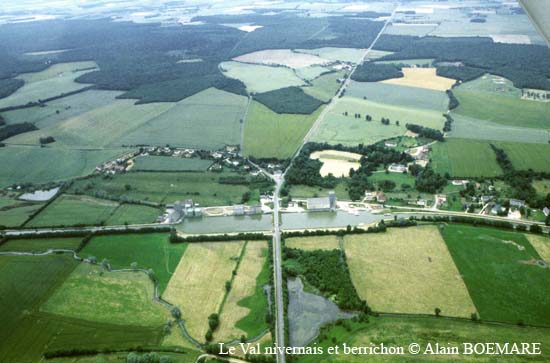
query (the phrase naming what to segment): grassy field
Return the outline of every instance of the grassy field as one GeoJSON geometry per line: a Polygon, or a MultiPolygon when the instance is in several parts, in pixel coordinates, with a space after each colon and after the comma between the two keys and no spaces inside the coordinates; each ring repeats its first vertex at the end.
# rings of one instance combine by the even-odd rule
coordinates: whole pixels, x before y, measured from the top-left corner
{"type": "Polygon", "coordinates": [[[85,264],[80,264],[40,309],[44,311],[65,316],[98,322],[142,326],[161,327],[169,316],[169,312],[159,303],[153,300],[154,288],[152,281],[144,273],[132,272],[107,272],[102,267],[85,264]]]}
{"type": "Polygon", "coordinates": [[[440,112],[397,106],[365,100],[354,97],[344,96],[324,118],[317,131],[313,136],[313,141],[335,144],[341,143],[345,145],[370,144],[386,139],[403,135],[406,131],[405,123],[413,123],[441,130],[443,126],[443,118],[440,112]],[[380,121],[381,117],[390,118],[390,125],[383,125],[380,121]],[[365,120],[366,115],[370,115],[373,120],[369,122],[365,120]],[[361,118],[353,118],[355,113],[361,114],[361,118]],[[395,125],[395,121],[400,121],[400,126],[395,125]],[[343,115],[348,111],[348,116],[343,115]]]}
{"type": "Polygon", "coordinates": [[[184,256],[180,262],[164,293],[164,298],[180,308],[183,320],[185,320],[186,328],[190,335],[199,341],[203,341],[208,328],[208,316],[213,313],[217,313],[225,294],[225,282],[231,279],[232,272],[236,266],[236,261],[239,256],[244,242],[213,242],[211,243],[196,243],[190,244],[184,256]]]}
{"type": "Polygon", "coordinates": [[[139,224],[154,223],[162,212],[156,208],[143,205],[127,204],[120,204],[117,208],[106,222],[107,225],[139,224]]]}
{"type": "Polygon", "coordinates": [[[113,102],[57,123],[39,130],[20,134],[7,140],[6,143],[25,144],[39,144],[39,137],[53,136],[56,141],[54,146],[104,147],[114,145],[119,146],[127,142],[122,140],[130,132],[173,107],[173,103],[155,103],[139,105],[134,105],[135,100],[119,99],[113,102]]]}
{"type": "Polygon", "coordinates": [[[327,73],[331,71],[329,67],[324,67],[315,65],[313,66],[312,66],[300,68],[295,69],[296,75],[302,79],[306,80],[307,81],[311,81],[317,78],[323,74],[327,73]]]}
{"type": "Polygon", "coordinates": [[[0,100],[0,108],[11,106],[24,105],[30,102],[34,102],[87,87],[89,85],[73,82],[81,75],[89,72],[94,69],[83,70],[81,69],[97,67],[96,62],[76,62],[74,63],[63,63],[54,65],[41,72],[23,74],[16,78],[25,80],[25,85],[9,96],[0,100]]]}
{"type": "Polygon", "coordinates": [[[349,200],[349,196],[345,182],[338,183],[334,189],[327,189],[318,187],[314,187],[305,185],[292,185],[290,189],[290,195],[295,198],[308,198],[324,196],[328,196],[329,191],[334,191],[336,195],[339,200],[349,200]]]}
{"type": "Polygon", "coordinates": [[[521,90],[515,87],[511,81],[503,77],[490,74],[486,74],[476,79],[461,84],[458,90],[484,94],[488,93],[502,96],[506,96],[517,99],[521,98],[521,90]]]}
{"type": "Polygon", "coordinates": [[[25,202],[14,199],[8,196],[0,196],[0,225],[8,227],[14,227],[22,225],[33,213],[43,205],[42,203],[37,203],[25,202]]]}
{"type": "MultiPolygon", "coordinates": [[[[245,185],[238,185],[222,184],[218,182],[220,177],[227,177],[240,175],[235,173],[227,172],[222,173],[208,172],[203,173],[191,172],[174,173],[170,172],[131,172],[133,173],[117,174],[111,179],[106,179],[99,177],[76,181],[69,190],[73,192],[78,191],[92,195],[97,191],[111,196],[120,197],[125,196],[133,199],[167,204],[184,199],[191,199],[202,206],[231,205],[240,202],[243,194],[251,189],[245,185]],[[127,185],[131,186],[129,190],[125,189],[127,185]]],[[[258,191],[254,190],[251,197],[252,202],[257,201],[259,197],[258,191]]]]}
{"type": "Polygon", "coordinates": [[[481,120],[455,113],[451,113],[454,120],[452,129],[448,134],[449,138],[488,140],[515,142],[548,144],[550,136],[547,132],[543,132],[539,129],[506,125],[490,121],[481,120]]]}
{"type": "Polygon", "coordinates": [[[434,90],[444,91],[449,89],[457,82],[453,79],[437,76],[435,68],[403,68],[402,70],[404,77],[381,81],[384,83],[415,87],[424,88],[434,90]]]}
{"type": "Polygon", "coordinates": [[[169,109],[149,119],[150,120],[121,138],[121,143],[129,145],[141,144],[162,146],[167,145],[211,149],[217,149],[227,145],[235,145],[240,144],[241,133],[240,128],[240,121],[244,116],[247,105],[247,98],[213,88],[209,88],[175,104],[169,109]]]}
{"type": "Polygon", "coordinates": [[[517,143],[511,143],[497,142],[495,145],[505,150],[515,169],[520,170],[526,170],[531,169],[537,172],[550,172],[550,164],[549,160],[550,150],[550,144],[539,144],[517,143]]]}
{"type": "Polygon", "coordinates": [[[441,91],[412,87],[395,85],[377,82],[359,82],[351,81],[346,93],[349,96],[360,98],[366,97],[366,99],[371,101],[388,104],[396,106],[400,106],[432,110],[444,113],[447,109],[449,100],[445,92],[441,91]]]}
{"type": "Polygon", "coordinates": [[[305,82],[297,76],[291,69],[284,67],[273,67],[269,66],[236,62],[231,61],[229,62],[223,62],[219,65],[225,76],[236,79],[238,79],[244,83],[249,93],[260,93],[292,86],[301,86],[305,82]]]}
{"type": "Polygon", "coordinates": [[[79,246],[81,239],[79,238],[36,238],[34,239],[11,239],[0,245],[0,251],[10,251],[33,252],[42,252],[51,249],[64,249],[75,250],[79,246]]]}
{"type": "Polygon", "coordinates": [[[206,171],[212,164],[212,160],[205,160],[197,158],[193,158],[189,159],[185,158],[168,157],[158,156],[146,156],[142,157],[140,156],[134,160],[134,165],[131,170],[138,171],[206,171]]]}
{"type": "Polygon", "coordinates": [[[338,83],[337,80],[345,76],[345,71],[340,71],[338,72],[333,72],[319,77],[311,81],[311,85],[302,87],[302,89],[305,93],[322,101],[327,102],[334,97],[336,93],[341,86],[341,83],[338,83]]]}
{"type": "Polygon", "coordinates": [[[529,324],[550,325],[550,298],[546,292],[546,288],[550,282],[550,276],[545,269],[529,264],[532,259],[539,259],[540,257],[523,234],[490,228],[461,225],[445,225],[441,232],[452,256],[464,280],[481,319],[514,323],[521,321],[529,324]]]}
{"type": "Polygon", "coordinates": [[[527,234],[526,237],[542,259],[545,261],[550,261],[550,239],[547,237],[530,234],[527,234]]]}
{"type": "Polygon", "coordinates": [[[267,65],[280,65],[291,68],[300,68],[323,64],[327,63],[328,60],[311,53],[295,52],[289,49],[267,49],[241,55],[233,59],[236,61],[244,63],[253,63],[267,65]]]}
{"type": "Polygon", "coordinates": [[[412,187],[415,185],[415,179],[412,175],[408,174],[399,173],[395,173],[377,172],[379,173],[374,173],[368,178],[372,183],[378,184],[383,181],[388,180],[393,181],[396,185],[396,189],[400,189],[404,185],[408,185],[412,187]]]}
{"type": "MultiPolygon", "coordinates": [[[[302,53],[313,54],[325,59],[332,61],[336,61],[356,63],[359,61],[365,52],[365,49],[348,48],[322,47],[324,48],[310,49],[298,49],[295,51],[302,53]]],[[[370,51],[369,55],[372,53],[370,51]]]]}
{"type": "Polygon", "coordinates": [[[168,234],[162,233],[156,234],[130,234],[94,237],[81,252],[83,257],[95,256],[99,262],[106,258],[114,268],[129,268],[134,261],[139,268],[152,269],[159,282],[159,292],[162,294],[186,250],[188,245],[185,243],[171,244],[168,239],[168,234]]]}
{"type": "Polygon", "coordinates": [[[266,258],[269,253],[266,242],[248,242],[245,248],[245,252],[240,263],[230,291],[228,294],[221,313],[220,325],[214,336],[215,340],[225,342],[239,339],[243,335],[252,338],[259,334],[269,327],[265,322],[265,317],[267,310],[267,297],[262,291],[263,285],[269,281],[269,272],[263,274],[262,278],[258,287],[257,281],[263,271],[266,264],[266,258]],[[245,319],[241,326],[237,327],[237,323],[242,321],[245,319]],[[248,304],[241,304],[244,299],[248,304]],[[252,309],[247,305],[251,305],[252,309]]]}
{"type": "Polygon", "coordinates": [[[541,179],[543,180],[537,180],[533,181],[533,186],[539,195],[545,196],[550,193],[550,180],[546,179],[541,179]]]}
{"type": "Polygon", "coordinates": [[[465,285],[436,226],[423,226],[410,228],[391,228],[386,233],[345,236],[344,245],[352,280],[361,298],[366,300],[374,310],[384,312],[426,314],[434,314],[434,308],[441,308],[442,315],[451,316],[468,317],[476,311],[465,285]]]}
{"type": "Polygon", "coordinates": [[[0,163],[2,166],[2,172],[0,176],[0,187],[4,187],[17,183],[33,183],[40,184],[55,181],[64,180],[89,174],[94,170],[96,166],[105,162],[111,160],[124,153],[123,149],[103,150],[73,150],[50,148],[24,147],[5,147],[0,150],[0,163]]]}
{"type": "Polygon", "coordinates": [[[495,152],[491,148],[489,142],[461,139],[449,139],[444,142],[438,142],[432,146],[431,162],[430,164],[435,171],[441,174],[449,173],[453,177],[492,177],[500,175],[503,173],[496,160],[495,152]]]}
{"type": "Polygon", "coordinates": [[[300,249],[308,251],[315,250],[328,250],[339,249],[339,245],[340,241],[335,235],[330,235],[326,236],[302,237],[289,238],[285,240],[285,246],[289,248],[300,249]]]}
{"type": "Polygon", "coordinates": [[[244,129],[244,142],[243,149],[244,155],[260,158],[276,157],[282,159],[289,158],[296,151],[321,111],[322,107],[310,115],[278,114],[272,111],[263,105],[254,101],[251,105],[244,129]]]}
{"type": "Polygon", "coordinates": [[[461,105],[454,111],[462,115],[484,120],[491,121],[500,124],[511,126],[545,129],[550,128],[550,103],[536,102],[517,99],[506,96],[502,96],[487,92],[476,92],[468,91],[458,87],[453,92],[461,105]]]}
{"type": "MultiPolygon", "coordinates": [[[[349,323],[345,325],[336,325],[324,330],[322,339],[315,340],[319,347],[323,347],[325,351],[336,342],[341,348],[343,343],[353,347],[367,347],[371,345],[379,346],[382,342],[385,346],[404,347],[405,355],[368,355],[368,361],[377,363],[445,362],[481,362],[485,363],[494,362],[496,356],[486,355],[428,355],[421,354],[416,356],[407,353],[407,346],[412,342],[419,343],[423,352],[428,344],[439,343],[441,347],[462,347],[463,343],[491,342],[506,343],[541,342],[542,347],[550,345],[550,339],[547,329],[525,328],[514,326],[501,326],[478,324],[466,321],[451,321],[444,319],[429,318],[371,317],[368,323],[349,323]]],[[[302,355],[296,360],[300,363],[331,363],[335,362],[356,363],[365,362],[365,355],[330,355],[302,355]]],[[[546,362],[549,358],[549,353],[543,349],[542,355],[514,355],[500,356],[497,360],[510,363],[531,362],[546,362]]]]}
{"type": "Polygon", "coordinates": [[[96,90],[90,90],[52,101],[43,106],[38,106],[1,113],[8,124],[27,122],[33,123],[39,128],[43,128],[52,126],[63,120],[69,119],[115,102],[115,98],[123,92],[96,90]]]}
{"type": "Polygon", "coordinates": [[[25,225],[29,227],[71,226],[76,225],[98,225],[107,221],[118,206],[118,203],[110,201],[97,199],[91,197],[70,195],[62,195],[49,205],[25,225]]]}

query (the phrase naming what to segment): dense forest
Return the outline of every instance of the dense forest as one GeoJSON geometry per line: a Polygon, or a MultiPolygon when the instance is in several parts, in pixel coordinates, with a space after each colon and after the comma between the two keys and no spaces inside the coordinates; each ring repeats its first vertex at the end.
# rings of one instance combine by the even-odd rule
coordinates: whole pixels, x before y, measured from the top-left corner
{"type": "Polygon", "coordinates": [[[396,65],[392,64],[382,64],[366,62],[357,67],[355,72],[353,73],[351,77],[354,81],[365,82],[376,82],[388,79],[396,78],[400,78],[404,76],[401,70],[401,68],[396,65]]]}
{"type": "Polygon", "coordinates": [[[16,135],[27,132],[35,130],[37,130],[36,126],[30,123],[24,122],[26,123],[10,124],[3,127],[0,127],[0,141],[4,140],[16,135]]]}
{"type": "Polygon", "coordinates": [[[451,67],[445,66],[437,73],[443,76],[454,77],[458,79],[467,80],[487,72],[510,79],[517,88],[550,89],[550,51],[547,47],[536,45],[514,44],[494,43],[491,38],[475,37],[457,37],[453,38],[400,36],[394,35],[383,35],[376,45],[376,49],[395,52],[380,59],[381,60],[391,60],[433,58],[436,62],[461,62],[464,66],[451,67]]]}
{"type": "Polygon", "coordinates": [[[3,98],[13,93],[18,89],[24,85],[24,81],[19,79],[0,79],[0,98],[3,98]]]}
{"type": "Polygon", "coordinates": [[[442,132],[438,130],[426,127],[420,125],[407,123],[406,128],[410,131],[417,134],[422,137],[428,138],[439,141],[443,142],[444,140],[444,136],[442,132]]]}
{"type": "Polygon", "coordinates": [[[291,114],[311,114],[321,106],[323,102],[307,94],[300,87],[287,87],[285,88],[279,89],[263,93],[255,94],[254,99],[263,104],[275,112],[280,114],[284,113],[291,114]]]}

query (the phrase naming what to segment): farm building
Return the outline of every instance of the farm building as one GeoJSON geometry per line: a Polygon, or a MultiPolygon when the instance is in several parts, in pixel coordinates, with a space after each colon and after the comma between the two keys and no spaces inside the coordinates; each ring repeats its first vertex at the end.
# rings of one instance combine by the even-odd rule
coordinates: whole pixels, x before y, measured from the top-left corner
{"type": "Polygon", "coordinates": [[[549,216],[550,214],[550,209],[547,207],[546,206],[543,210],[543,212],[545,216],[549,216]]]}
{"type": "Polygon", "coordinates": [[[407,168],[405,165],[393,163],[388,167],[388,171],[390,172],[397,173],[401,173],[406,172],[407,168]]]}
{"type": "Polygon", "coordinates": [[[520,208],[525,206],[525,202],[524,200],[510,199],[510,207],[520,208]]]}
{"type": "Polygon", "coordinates": [[[234,205],[233,208],[233,214],[237,216],[241,216],[245,214],[245,210],[244,205],[234,205]]]}

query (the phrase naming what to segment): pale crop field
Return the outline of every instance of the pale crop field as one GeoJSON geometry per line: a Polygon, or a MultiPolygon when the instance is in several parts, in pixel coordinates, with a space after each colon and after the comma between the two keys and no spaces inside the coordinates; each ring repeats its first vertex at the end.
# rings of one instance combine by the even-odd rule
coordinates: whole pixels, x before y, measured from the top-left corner
{"type": "Polygon", "coordinates": [[[440,112],[409,107],[402,107],[346,96],[341,98],[338,102],[324,118],[313,137],[313,141],[335,144],[341,143],[345,145],[370,144],[383,140],[403,135],[406,131],[405,123],[413,123],[440,130],[443,126],[443,118],[440,112]],[[390,125],[383,125],[380,121],[382,117],[390,119],[390,125]],[[365,120],[367,114],[373,118],[371,122],[365,120]],[[362,118],[355,118],[354,113],[359,113],[362,118]],[[347,111],[349,116],[344,116],[347,111]],[[395,121],[400,122],[398,126],[395,121]]]}
{"type": "Polygon", "coordinates": [[[30,102],[34,102],[87,87],[87,84],[76,83],[74,80],[84,74],[93,71],[92,67],[98,67],[94,62],[76,62],[74,63],[67,63],[54,65],[41,72],[23,74],[17,78],[25,80],[25,85],[9,96],[4,98],[0,99],[0,108],[11,106],[24,105],[30,102]]]}
{"type": "Polygon", "coordinates": [[[169,110],[154,117],[121,139],[121,144],[145,144],[162,146],[166,145],[210,149],[217,149],[227,145],[236,145],[241,143],[241,127],[240,120],[244,117],[248,101],[246,97],[223,91],[214,88],[210,88],[174,104],[169,110]]]}
{"type": "MultiPolygon", "coordinates": [[[[244,255],[241,261],[236,275],[233,281],[232,287],[227,297],[220,316],[220,325],[218,329],[214,334],[215,340],[227,342],[236,339],[240,339],[241,335],[247,335],[246,332],[236,327],[237,322],[249,314],[250,309],[239,305],[239,302],[243,299],[254,295],[256,288],[256,280],[264,265],[268,251],[266,242],[261,241],[259,242],[249,242],[247,243],[244,255]]],[[[265,298],[261,296],[257,298],[265,298]]]]}
{"type": "Polygon", "coordinates": [[[289,238],[285,240],[285,246],[289,248],[298,249],[309,251],[318,250],[330,250],[339,249],[339,241],[337,236],[333,235],[326,235],[328,236],[299,237],[289,238]]]}
{"type": "Polygon", "coordinates": [[[344,240],[345,251],[352,279],[360,297],[366,300],[374,310],[383,312],[429,314],[433,314],[436,307],[440,308],[444,316],[470,317],[476,310],[468,291],[436,226],[423,226],[409,228],[390,228],[387,232],[383,233],[346,236],[344,240]]]}
{"type": "Polygon", "coordinates": [[[530,234],[525,234],[526,237],[542,259],[547,262],[550,262],[550,238],[543,236],[536,235],[530,234]]]}
{"type": "Polygon", "coordinates": [[[321,176],[327,176],[331,174],[336,177],[348,177],[350,173],[350,169],[357,170],[360,166],[359,160],[361,159],[361,155],[359,154],[334,150],[324,150],[315,152],[310,155],[310,159],[317,159],[323,163],[320,172],[321,176]]]}
{"type": "Polygon", "coordinates": [[[279,65],[291,68],[299,68],[308,67],[314,65],[321,65],[329,63],[329,60],[325,59],[314,54],[299,53],[288,49],[273,49],[269,50],[264,50],[245,54],[232,59],[236,61],[246,63],[252,63],[268,65],[279,65]]]}
{"type": "Polygon", "coordinates": [[[246,86],[248,92],[253,93],[261,93],[291,86],[300,86],[304,85],[304,81],[297,76],[292,69],[280,66],[276,67],[230,61],[230,62],[221,62],[220,67],[225,76],[232,78],[241,80],[246,86]]]}
{"type": "Polygon", "coordinates": [[[436,75],[436,68],[402,68],[402,71],[405,77],[392,79],[381,81],[384,83],[415,87],[444,91],[451,88],[455,84],[455,80],[450,78],[442,77],[436,75]]]}
{"type": "MultiPolygon", "coordinates": [[[[351,48],[322,47],[324,48],[310,49],[298,49],[295,51],[302,53],[312,54],[324,59],[335,62],[337,61],[355,63],[359,62],[366,50],[365,49],[351,48]]],[[[381,55],[379,56],[385,55],[390,53],[388,52],[383,52],[376,54],[377,51],[370,51],[368,56],[372,56],[381,55]]]]}
{"type": "Polygon", "coordinates": [[[194,243],[190,244],[168,284],[163,296],[166,300],[180,308],[189,335],[202,342],[208,329],[208,316],[213,313],[217,313],[225,295],[225,282],[229,281],[244,243],[240,242],[216,242],[194,243]]]}
{"type": "Polygon", "coordinates": [[[144,326],[156,326],[161,327],[169,317],[169,311],[153,300],[154,292],[154,286],[152,282],[143,272],[107,272],[101,267],[83,263],[76,268],[41,308],[42,311],[74,318],[105,323],[144,326]]]}

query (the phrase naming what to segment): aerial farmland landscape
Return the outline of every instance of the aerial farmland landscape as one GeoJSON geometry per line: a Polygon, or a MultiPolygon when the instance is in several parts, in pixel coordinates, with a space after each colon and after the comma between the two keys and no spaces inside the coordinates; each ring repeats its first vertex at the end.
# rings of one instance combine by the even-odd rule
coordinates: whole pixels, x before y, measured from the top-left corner
{"type": "Polygon", "coordinates": [[[550,362],[550,2],[545,0],[265,0],[136,0],[5,0],[0,3],[0,363],[145,363],[514,362],[550,362]]]}

